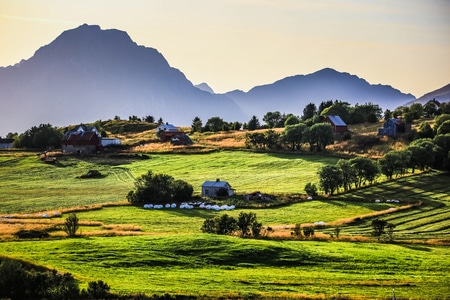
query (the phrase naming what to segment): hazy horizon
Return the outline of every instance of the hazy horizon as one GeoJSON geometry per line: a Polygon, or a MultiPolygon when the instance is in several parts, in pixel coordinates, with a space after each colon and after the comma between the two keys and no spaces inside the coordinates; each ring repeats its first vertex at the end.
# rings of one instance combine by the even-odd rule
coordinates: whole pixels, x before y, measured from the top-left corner
{"type": "Polygon", "coordinates": [[[155,48],[164,55],[170,65],[182,71],[193,84],[205,82],[216,92],[221,93],[237,89],[246,91],[255,86],[270,83],[285,77],[300,74],[308,74],[327,67],[357,75],[374,84],[388,84],[405,93],[411,93],[417,97],[448,84],[450,79],[450,2],[437,0],[431,1],[321,1],[284,0],[275,2],[267,0],[255,1],[224,0],[220,1],[194,0],[190,1],[136,0],[131,2],[119,1],[104,1],[0,0],[0,43],[5,46],[0,49],[0,66],[14,65],[22,59],[29,59],[37,49],[52,42],[62,32],[84,24],[99,25],[103,30],[112,28],[126,31],[134,41],[141,45],[155,48]]]}

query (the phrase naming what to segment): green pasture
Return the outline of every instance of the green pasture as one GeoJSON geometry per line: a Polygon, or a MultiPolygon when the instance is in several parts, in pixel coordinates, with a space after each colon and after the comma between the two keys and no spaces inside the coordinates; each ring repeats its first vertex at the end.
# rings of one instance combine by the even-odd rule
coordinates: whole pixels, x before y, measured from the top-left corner
{"type": "Polygon", "coordinates": [[[397,299],[447,299],[450,294],[450,273],[450,252],[449,248],[420,245],[404,245],[365,243],[255,240],[195,233],[151,236],[77,238],[53,240],[10,242],[1,244],[2,254],[71,273],[85,285],[88,281],[102,280],[108,283],[116,293],[131,293],[142,292],[149,295],[166,293],[182,295],[208,296],[217,298],[235,296],[260,298],[309,296],[329,299],[335,297],[350,297],[360,299],[388,299],[395,288],[397,299]]]}
{"type": "Polygon", "coordinates": [[[34,153],[28,156],[5,160],[0,166],[0,176],[2,180],[0,198],[0,214],[26,213],[125,200],[128,192],[134,188],[134,179],[151,170],[155,173],[167,174],[190,183],[194,188],[194,194],[201,194],[201,185],[204,181],[218,178],[228,181],[238,193],[258,191],[266,193],[304,193],[303,188],[307,182],[318,182],[317,170],[323,165],[336,162],[335,158],[309,155],[303,156],[284,154],[255,153],[240,151],[225,151],[205,154],[169,154],[150,155],[150,159],[143,159],[139,156],[132,155],[122,158],[112,158],[107,155],[79,157],[59,157],[57,164],[44,164],[34,153]],[[98,179],[81,179],[77,178],[91,169],[99,170],[106,177],[98,179]]]}
{"type": "MultiPolygon", "coordinates": [[[[344,200],[349,198],[364,200],[373,203],[377,198],[387,205],[385,201],[394,199],[402,201],[398,205],[403,205],[409,202],[421,201],[422,205],[410,209],[389,214],[379,217],[389,222],[396,225],[394,238],[398,240],[417,240],[440,239],[450,239],[450,177],[448,174],[436,172],[430,172],[428,173],[400,178],[396,180],[383,182],[346,193],[333,198],[344,200]]],[[[371,230],[370,223],[372,219],[367,219],[343,227],[341,232],[351,235],[361,235],[361,233],[369,235],[371,230]]]]}
{"type": "MultiPolygon", "coordinates": [[[[98,225],[81,227],[82,237],[0,242],[0,255],[21,259],[61,271],[72,273],[85,287],[89,281],[103,280],[109,284],[115,293],[133,293],[187,295],[211,297],[295,298],[308,297],[319,299],[343,298],[362,299],[389,299],[394,288],[398,299],[450,299],[450,249],[435,243],[424,243],[431,239],[450,240],[450,177],[436,171],[371,185],[323,200],[305,201],[289,205],[269,208],[240,209],[224,212],[178,209],[149,210],[132,206],[105,207],[98,210],[84,211],[76,213],[80,220],[98,222],[120,233],[120,227],[139,229],[136,236],[93,237],[86,234],[98,230],[108,233],[98,225]],[[344,219],[358,218],[352,222],[341,226],[341,236],[371,236],[370,219],[363,216],[380,211],[389,211],[380,217],[395,225],[394,243],[354,242],[332,239],[325,241],[252,239],[204,234],[199,230],[205,219],[226,213],[235,217],[242,211],[256,213],[258,221],[277,230],[299,223],[334,222],[344,219]],[[398,211],[388,209],[422,201],[420,206],[398,211]],[[401,203],[385,203],[390,199],[398,199],[401,203]]],[[[326,164],[334,164],[338,158],[310,155],[268,154],[239,151],[225,151],[205,154],[151,154],[147,160],[138,155],[111,159],[108,155],[85,157],[60,157],[56,165],[42,163],[36,155],[0,154],[0,215],[22,212],[26,213],[124,200],[135,179],[148,171],[167,174],[191,183],[198,195],[203,181],[218,178],[229,181],[238,193],[253,191],[281,194],[302,193],[306,182],[318,183],[317,169],[326,164]],[[106,176],[99,179],[82,179],[76,178],[91,169],[96,169],[106,176]]],[[[333,232],[334,226],[315,229],[326,234],[333,232]]],[[[68,215],[63,215],[48,222],[59,222],[68,215]]]]}

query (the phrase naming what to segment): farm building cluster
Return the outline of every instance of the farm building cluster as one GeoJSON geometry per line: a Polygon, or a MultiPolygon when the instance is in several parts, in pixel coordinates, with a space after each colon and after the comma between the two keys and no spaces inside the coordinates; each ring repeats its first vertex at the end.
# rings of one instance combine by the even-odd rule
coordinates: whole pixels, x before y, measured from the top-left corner
{"type": "Polygon", "coordinates": [[[93,126],[80,125],[73,130],[69,130],[64,133],[61,143],[62,149],[63,152],[82,153],[94,153],[103,150],[105,146],[116,145],[120,145],[122,140],[115,138],[105,138],[101,136],[97,129],[93,126]]]}

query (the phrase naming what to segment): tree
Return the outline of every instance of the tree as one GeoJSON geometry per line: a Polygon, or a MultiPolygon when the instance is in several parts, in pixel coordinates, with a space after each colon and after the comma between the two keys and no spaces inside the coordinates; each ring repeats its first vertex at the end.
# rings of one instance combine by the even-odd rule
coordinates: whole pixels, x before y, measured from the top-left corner
{"type": "MultiPolygon", "coordinates": [[[[444,145],[439,143],[439,135],[432,140],[428,138],[422,139],[417,139],[411,142],[407,149],[411,150],[410,147],[418,146],[423,149],[419,152],[411,152],[411,160],[420,160],[418,166],[421,170],[430,167],[438,167],[441,161],[443,156],[447,153],[443,147],[444,145]]],[[[450,150],[450,144],[448,149],[450,150]]],[[[412,150],[414,151],[414,147],[412,150]]]]}
{"type": "Polygon", "coordinates": [[[75,213],[71,213],[66,219],[64,225],[63,224],[63,229],[69,237],[74,237],[79,228],[79,220],[76,214],[75,213]]]}
{"type": "Polygon", "coordinates": [[[372,230],[372,236],[376,237],[379,241],[383,234],[385,234],[385,227],[387,226],[388,222],[384,220],[376,219],[371,222],[372,230]]]}
{"type": "Polygon", "coordinates": [[[226,235],[232,234],[237,228],[237,223],[236,219],[226,214],[223,214],[222,216],[206,219],[203,224],[201,230],[205,233],[210,233],[226,235]]]}
{"type": "Polygon", "coordinates": [[[296,116],[291,114],[292,115],[287,116],[284,122],[284,127],[288,126],[289,125],[293,125],[298,124],[300,123],[300,119],[296,116]]]}
{"type": "Polygon", "coordinates": [[[251,230],[254,223],[257,222],[256,214],[252,212],[246,213],[244,212],[240,212],[237,221],[237,227],[240,237],[246,237],[251,235],[251,230]]]}
{"type": "Polygon", "coordinates": [[[143,119],[144,121],[149,123],[153,123],[155,122],[155,118],[153,116],[149,115],[145,116],[143,119]]]}
{"type": "Polygon", "coordinates": [[[348,123],[349,119],[350,111],[350,104],[347,102],[340,101],[336,100],[332,105],[324,109],[320,114],[320,116],[324,117],[332,115],[336,115],[340,116],[343,121],[347,123],[348,123]]]}
{"type": "Polygon", "coordinates": [[[319,152],[325,149],[326,146],[334,142],[334,137],[333,130],[330,124],[326,123],[318,123],[311,126],[309,130],[305,132],[305,139],[309,142],[311,151],[317,151],[319,152]]]}
{"type": "Polygon", "coordinates": [[[435,119],[434,128],[436,134],[437,132],[437,131],[441,124],[448,120],[450,120],[450,114],[442,114],[438,116],[435,119]]]}
{"type": "Polygon", "coordinates": [[[217,132],[222,130],[223,128],[224,122],[222,118],[218,117],[213,117],[209,119],[208,119],[205,125],[205,129],[206,131],[217,132]]]}
{"type": "Polygon", "coordinates": [[[342,187],[343,179],[342,171],[338,166],[326,165],[328,166],[324,166],[319,170],[320,184],[326,195],[327,194],[333,195],[335,191],[337,191],[338,190],[341,185],[342,187]]]}
{"type": "Polygon", "coordinates": [[[308,127],[304,124],[297,124],[295,125],[290,125],[286,126],[280,136],[281,141],[285,144],[289,144],[292,150],[299,149],[304,138],[304,134],[308,127]]]}
{"type": "Polygon", "coordinates": [[[344,191],[347,191],[351,189],[351,184],[355,182],[356,180],[356,176],[354,168],[348,159],[339,159],[337,163],[338,167],[342,170],[342,184],[344,188],[344,191]]]}
{"type": "Polygon", "coordinates": [[[328,100],[326,101],[322,101],[319,106],[317,114],[317,116],[321,116],[323,111],[327,108],[333,105],[333,101],[332,100],[328,100]]]}
{"type": "Polygon", "coordinates": [[[59,147],[61,144],[62,134],[61,130],[49,124],[40,124],[42,125],[32,127],[17,137],[14,142],[14,147],[19,148],[38,148],[59,147]]]}
{"type": "Polygon", "coordinates": [[[392,176],[399,170],[401,163],[401,156],[399,152],[397,151],[389,151],[389,152],[385,154],[385,156],[378,161],[380,168],[381,173],[383,174],[390,179],[392,179],[392,176]]]}
{"type": "Polygon", "coordinates": [[[236,121],[232,123],[231,126],[231,130],[233,130],[237,131],[241,129],[242,127],[242,123],[241,123],[237,121],[236,121]]]}
{"type": "Polygon", "coordinates": [[[87,292],[88,296],[92,298],[93,299],[107,299],[110,295],[109,290],[110,292],[110,286],[101,280],[98,281],[90,281],[88,284],[87,292]]]}
{"type": "Polygon", "coordinates": [[[273,130],[267,130],[264,134],[264,139],[265,137],[266,144],[269,149],[274,149],[279,148],[280,144],[279,142],[280,140],[280,134],[273,130]]]}
{"type": "Polygon", "coordinates": [[[317,114],[317,108],[315,104],[313,103],[308,103],[303,110],[302,120],[305,120],[313,118],[313,116],[317,114]]]}
{"type": "Polygon", "coordinates": [[[437,129],[437,135],[442,135],[450,133],[450,120],[445,120],[437,129]]]}
{"type": "Polygon", "coordinates": [[[267,125],[270,128],[283,127],[283,118],[280,112],[278,111],[274,111],[276,112],[268,112],[264,115],[263,120],[267,125]]]}
{"type": "Polygon", "coordinates": [[[317,194],[317,189],[316,185],[310,182],[308,182],[305,186],[305,188],[304,189],[307,194],[311,196],[316,196],[317,194]]]}
{"type": "Polygon", "coordinates": [[[388,109],[386,109],[384,113],[384,116],[383,117],[385,121],[386,121],[391,118],[392,118],[392,112],[388,109]]]}
{"type": "Polygon", "coordinates": [[[421,103],[413,103],[409,108],[409,112],[414,120],[417,120],[423,117],[424,113],[424,111],[423,107],[421,103]]]}
{"type": "Polygon", "coordinates": [[[418,131],[417,132],[419,137],[422,138],[431,138],[431,140],[434,136],[434,132],[429,122],[423,122],[419,127],[418,131]]]}
{"type": "Polygon", "coordinates": [[[249,122],[248,121],[247,128],[250,131],[252,131],[260,128],[260,123],[258,119],[254,114],[249,122]]]}
{"type": "Polygon", "coordinates": [[[245,144],[247,148],[255,147],[256,148],[265,148],[266,143],[266,139],[264,133],[258,132],[254,132],[256,133],[247,133],[245,136],[245,144]]]}
{"type": "Polygon", "coordinates": [[[434,99],[429,101],[423,106],[424,114],[428,117],[433,117],[437,114],[439,105],[439,102],[434,99]]]}
{"type": "Polygon", "coordinates": [[[361,105],[357,104],[349,109],[350,113],[349,114],[349,118],[348,122],[352,124],[362,123],[366,122],[370,123],[374,123],[378,121],[382,116],[382,109],[376,104],[370,102],[361,105]]]}
{"type": "Polygon", "coordinates": [[[396,226],[396,225],[391,223],[387,223],[386,228],[387,228],[387,232],[389,239],[389,241],[393,241],[393,233],[396,226]]]}
{"type": "Polygon", "coordinates": [[[203,124],[201,120],[197,115],[193,120],[192,123],[191,128],[191,132],[201,132],[203,124]]]}
{"type": "Polygon", "coordinates": [[[172,202],[178,202],[185,201],[191,198],[192,196],[193,189],[191,185],[181,180],[175,180],[172,176],[164,174],[153,174],[152,171],[148,171],[148,173],[143,175],[135,181],[135,190],[130,191],[127,196],[127,200],[131,203],[151,203],[162,204],[172,202]]]}
{"type": "Polygon", "coordinates": [[[353,170],[353,176],[355,187],[359,187],[367,181],[371,183],[375,180],[376,176],[380,173],[378,167],[375,162],[368,158],[362,157],[355,157],[349,161],[350,164],[353,170]]]}

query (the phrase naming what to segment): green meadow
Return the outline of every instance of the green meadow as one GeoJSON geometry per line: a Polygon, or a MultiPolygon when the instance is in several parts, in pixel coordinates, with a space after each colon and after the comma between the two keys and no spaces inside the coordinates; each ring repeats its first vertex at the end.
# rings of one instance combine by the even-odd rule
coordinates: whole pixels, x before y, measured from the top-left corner
{"type": "Polygon", "coordinates": [[[0,176],[2,180],[0,199],[0,214],[7,214],[48,210],[126,200],[127,192],[134,188],[134,179],[150,171],[167,174],[190,183],[194,188],[194,194],[201,194],[201,185],[204,181],[218,178],[228,181],[238,193],[258,191],[265,193],[304,193],[303,188],[307,182],[318,183],[317,169],[326,164],[335,163],[338,159],[324,156],[256,153],[240,151],[223,151],[206,154],[151,154],[147,160],[139,156],[129,155],[122,158],[108,158],[108,156],[60,157],[57,164],[44,164],[33,154],[9,160],[0,165],[0,176]],[[106,177],[99,179],[81,179],[77,178],[91,169],[99,170],[106,177]]]}
{"type": "MultiPolygon", "coordinates": [[[[450,198],[449,175],[433,172],[384,181],[326,199],[321,199],[268,208],[247,208],[224,212],[180,209],[150,210],[127,205],[109,206],[93,210],[83,210],[83,206],[124,201],[136,178],[150,170],[184,180],[192,184],[198,196],[203,181],[218,178],[229,181],[238,193],[257,191],[278,194],[302,194],[306,182],[318,183],[317,169],[322,165],[335,163],[337,158],[324,156],[256,153],[241,151],[223,151],[204,154],[152,154],[147,158],[135,154],[116,158],[105,156],[79,157],[60,157],[56,165],[42,163],[35,154],[17,153],[0,156],[0,175],[2,179],[0,198],[0,225],[7,225],[20,219],[6,219],[7,214],[40,212],[78,207],[77,217],[83,222],[77,238],[68,238],[59,230],[51,231],[49,239],[33,240],[6,239],[0,242],[0,255],[20,259],[58,271],[72,273],[84,288],[89,281],[102,280],[109,284],[112,292],[120,294],[166,294],[207,298],[290,299],[391,299],[393,289],[397,299],[450,299],[450,250],[448,246],[450,239],[450,198]],[[204,234],[200,229],[205,219],[226,213],[235,217],[242,211],[256,213],[259,222],[276,230],[266,238],[252,239],[204,234]],[[396,224],[393,242],[377,241],[371,237],[370,223],[376,216],[396,224]],[[328,225],[316,228],[316,238],[296,239],[289,234],[295,224],[309,224],[321,221],[328,225]],[[83,179],[77,178],[91,169],[99,170],[105,177],[98,179],[83,179]],[[339,238],[330,236],[338,225],[341,230],[339,238]],[[385,202],[391,199],[400,199],[399,203],[385,202]]],[[[64,213],[61,218],[35,219],[57,227],[68,216],[64,213]]]]}

